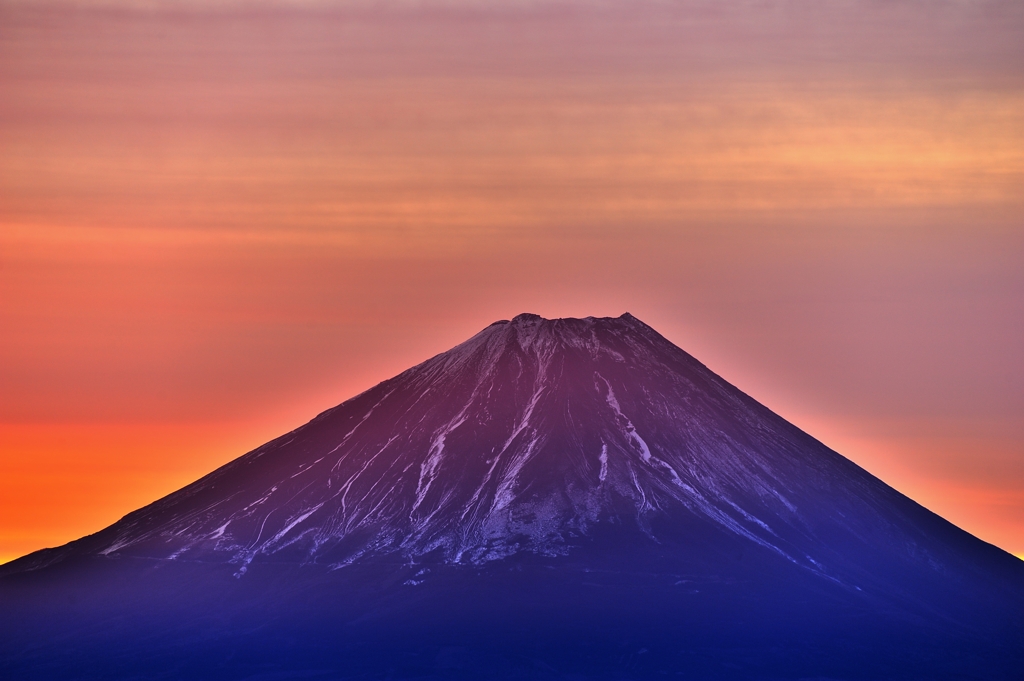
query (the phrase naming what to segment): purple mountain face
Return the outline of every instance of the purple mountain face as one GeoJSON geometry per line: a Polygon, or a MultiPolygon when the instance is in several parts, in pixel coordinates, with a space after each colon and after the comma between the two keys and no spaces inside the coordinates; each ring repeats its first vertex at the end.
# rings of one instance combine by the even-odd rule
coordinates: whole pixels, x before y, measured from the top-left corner
{"type": "Polygon", "coordinates": [[[1024,563],[970,536],[908,499],[754,401],[634,317],[548,320],[525,314],[492,324],[471,339],[377,386],[92,536],[26,557],[0,569],[0,595],[23,619],[0,648],[7,671],[20,677],[244,678],[264,674],[319,674],[329,678],[780,678],[1024,678],[1024,563]],[[101,633],[84,635],[89,621],[103,621],[101,633]]]}

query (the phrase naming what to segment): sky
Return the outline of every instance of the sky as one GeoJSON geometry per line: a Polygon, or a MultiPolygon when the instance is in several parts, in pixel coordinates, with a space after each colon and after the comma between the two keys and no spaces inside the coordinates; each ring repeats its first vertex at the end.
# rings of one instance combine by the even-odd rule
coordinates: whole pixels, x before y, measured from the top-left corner
{"type": "Polygon", "coordinates": [[[902,492],[986,541],[1024,557],[1024,46],[1024,4],[1008,0],[507,1],[253,2],[0,0],[0,562],[92,533],[352,396],[468,337],[495,320],[530,311],[547,317],[634,314],[750,395],[902,492]]]}

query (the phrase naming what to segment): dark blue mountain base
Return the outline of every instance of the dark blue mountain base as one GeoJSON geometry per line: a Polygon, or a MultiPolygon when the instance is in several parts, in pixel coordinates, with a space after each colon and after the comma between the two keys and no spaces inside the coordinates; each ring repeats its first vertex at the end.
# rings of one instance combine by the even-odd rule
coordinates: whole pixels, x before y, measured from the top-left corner
{"type": "Polygon", "coordinates": [[[0,568],[0,677],[16,679],[389,679],[1024,679],[1024,563],[953,526],[896,492],[750,399],[634,318],[550,320],[524,315],[484,330],[468,342],[380,385],[101,532],[58,549],[42,551],[0,568]]]}

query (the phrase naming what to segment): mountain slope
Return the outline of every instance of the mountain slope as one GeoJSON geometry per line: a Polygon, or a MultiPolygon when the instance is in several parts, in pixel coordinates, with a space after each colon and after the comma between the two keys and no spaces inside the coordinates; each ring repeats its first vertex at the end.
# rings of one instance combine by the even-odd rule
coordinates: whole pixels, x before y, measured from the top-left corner
{"type": "MultiPolygon", "coordinates": [[[[608,594],[619,622],[640,616],[632,631],[681,625],[681,641],[694,639],[697,623],[665,607],[708,608],[702,620],[722,630],[712,649],[753,636],[755,649],[787,609],[796,639],[773,640],[772,646],[810,645],[811,629],[831,620],[851,641],[871,630],[917,641],[947,641],[953,649],[907,657],[935,679],[936,667],[978,656],[956,674],[980,668],[988,678],[1005,678],[1021,659],[1022,620],[1014,604],[1024,604],[1024,564],[930,513],[752,400],[628,313],[619,318],[546,320],[532,314],[493,324],[471,339],[381,384],[98,533],[63,547],[31,555],[2,568],[3,583],[35,584],[36,594],[53,593],[85,570],[100,580],[115,572],[136,591],[184,579],[215,600],[233,589],[248,603],[267,601],[282,622],[290,610],[305,612],[304,621],[323,621],[328,603],[355,603],[355,593],[377,593],[349,617],[379,623],[382,641],[412,620],[448,614],[461,621],[510,622],[522,603],[565,603],[560,615],[588,612],[608,594]],[[478,600],[461,600],[478,588],[478,600]]],[[[890,667],[899,655],[875,653],[892,678],[918,678],[890,667]]],[[[505,656],[492,657],[488,674],[512,670],[505,656]]],[[[806,669],[781,665],[780,679],[806,669]]],[[[565,649],[601,638],[582,634],[565,649]]],[[[588,627],[612,615],[589,612],[588,627]]],[[[230,598],[220,611],[241,610],[230,598]]],[[[812,645],[831,651],[827,640],[812,645]]],[[[216,635],[234,636],[229,626],[216,635]]]]}

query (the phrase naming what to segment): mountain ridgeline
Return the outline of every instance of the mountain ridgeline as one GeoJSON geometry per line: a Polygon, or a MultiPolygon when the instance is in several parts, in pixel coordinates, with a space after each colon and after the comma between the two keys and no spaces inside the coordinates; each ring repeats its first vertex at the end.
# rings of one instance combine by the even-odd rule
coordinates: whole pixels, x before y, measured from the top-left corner
{"type": "Polygon", "coordinates": [[[527,314],[492,324],[468,341],[372,388],[94,535],[59,548],[40,551],[0,568],[0,595],[22,618],[0,645],[0,671],[27,678],[254,678],[277,674],[332,678],[480,678],[1021,679],[1024,658],[1024,563],[958,529],[899,493],[753,400],[633,316],[549,320],[527,314]]]}

